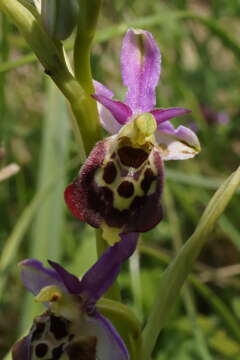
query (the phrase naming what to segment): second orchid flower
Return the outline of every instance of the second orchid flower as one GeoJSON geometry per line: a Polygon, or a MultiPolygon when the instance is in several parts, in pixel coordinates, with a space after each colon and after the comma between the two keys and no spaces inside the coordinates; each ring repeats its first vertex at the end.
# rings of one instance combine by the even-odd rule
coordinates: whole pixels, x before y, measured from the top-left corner
{"type": "Polygon", "coordinates": [[[129,360],[128,350],[120,336],[110,321],[97,310],[96,303],[106,292],[116,279],[120,271],[121,264],[132,254],[136,247],[137,235],[133,233],[129,235],[121,242],[108,249],[86,273],[81,280],[53,261],[49,261],[52,269],[44,267],[41,262],[34,259],[27,259],[20,263],[21,271],[21,277],[27,289],[36,296],[36,301],[43,303],[48,310],[35,319],[29,334],[17,342],[13,348],[13,360],[56,360],[65,359],[74,360],[79,359],[129,360]]]}

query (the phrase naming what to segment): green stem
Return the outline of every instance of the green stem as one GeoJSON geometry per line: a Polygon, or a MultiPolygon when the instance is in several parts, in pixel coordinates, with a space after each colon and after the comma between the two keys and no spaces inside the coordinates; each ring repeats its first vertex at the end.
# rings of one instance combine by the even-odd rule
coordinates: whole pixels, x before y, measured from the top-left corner
{"type": "Polygon", "coordinates": [[[140,318],[142,319],[143,315],[142,293],[141,279],[140,264],[140,258],[139,249],[137,246],[137,248],[132,256],[130,257],[129,262],[129,269],[130,273],[131,285],[133,296],[135,308],[140,318]]]}
{"type": "Polygon", "coordinates": [[[124,340],[130,354],[130,360],[139,360],[139,352],[141,340],[141,324],[132,311],[127,306],[122,304],[118,302],[103,298],[97,303],[97,307],[101,313],[111,320],[114,324],[119,332],[119,333],[124,340]]]}
{"type": "Polygon", "coordinates": [[[69,71],[65,62],[64,55],[60,48],[52,40],[40,25],[39,17],[34,8],[29,5],[25,7],[25,2],[21,0],[21,2],[14,0],[0,0],[0,9],[10,17],[22,33],[26,40],[29,44],[44,67],[46,72],[53,80],[71,104],[72,110],[75,117],[77,126],[75,126],[79,133],[77,138],[82,138],[86,153],[89,153],[93,146],[99,139],[98,125],[96,122],[96,115],[94,111],[92,111],[92,99],[84,90],[80,84],[76,81],[69,71]]]}
{"type": "Polygon", "coordinates": [[[97,22],[100,10],[101,4],[101,0],[91,0],[91,3],[87,0],[79,0],[79,7],[80,7],[78,23],[77,32],[74,47],[74,70],[76,78],[83,87],[88,94],[94,93],[94,89],[92,80],[91,65],[90,60],[92,44],[95,35],[97,22]]]}
{"type": "MultiPolygon", "coordinates": [[[[104,29],[97,32],[95,39],[96,43],[103,43],[113,38],[114,37],[119,36],[125,33],[129,27],[143,28],[152,27],[159,25],[164,22],[167,16],[174,16],[178,19],[188,20],[193,20],[201,22],[204,26],[208,27],[211,33],[217,36],[224,46],[229,49],[232,50],[234,55],[239,62],[240,58],[240,47],[238,43],[232,38],[230,34],[226,32],[221,27],[218,22],[211,18],[204,16],[198,15],[193,12],[179,11],[175,12],[175,13],[171,11],[170,15],[165,13],[138,19],[127,23],[127,22],[104,29]]],[[[6,72],[16,68],[23,65],[31,63],[36,61],[36,58],[34,54],[30,53],[21,57],[17,60],[0,64],[0,72],[6,72]]],[[[68,50],[72,49],[72,42],[68,42],[66,45],[66,49],[68,50]]]]}
{"type": "MultiPolygon", "coordinates": [[[[91,135],[88,140],[85,141],[87,155],[91,149],[100,138],[101,136],[101,131],[96,102],[91,96],[95,91],[93,83],[90,58],[91,54],[92,42],[95,34],[97,22],[101,4],[101,0],[95,0],[90,2],[87,0],[79,0],[79,4],[80,8],[77,31],[74,47],[74,68],[75,78],[82,87],[87,95],[86,100],[84,103],[84,113],[86,120],[86,126],[91,130],[91,135]]],[[[81,110],[78,108],[77,112],[81,110]]]]}
{"type": "MultiPolygon", "coordinates": [[[[8,28],[8,20],[4,14],[0,14],[2,15],[0,19],[0,56],[1,62],[7,62],[9,53],[8,40],[7,42],[8,28]]],[[[5,137],[6,129],[6,117],[7,119],[6,113],[7,111],[6,106],[5,85],[5,74],[3,73],[1,74],[0,75],[0,104],[1,122],[1,126],[0,126],[2,141],[5,137]]]]}

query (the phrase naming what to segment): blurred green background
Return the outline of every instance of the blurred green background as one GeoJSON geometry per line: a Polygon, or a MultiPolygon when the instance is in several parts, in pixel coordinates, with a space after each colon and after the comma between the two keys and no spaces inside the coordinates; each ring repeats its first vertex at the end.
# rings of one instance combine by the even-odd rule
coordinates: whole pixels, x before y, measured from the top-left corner
{"type": "MultiPolygon", "coordinates": [[[[163,270],[184,241],[191,235],[206,204],[217,187],[239,164],[240,154],[240,40],[240,0],[170,0],[166,1],[154,0],[104,0],[92,57],[93,77],[115,90],[116,97],[123,98],[125,90],[122,86],[119,59],[122,36],[128,27],[137,27],[152,31],[162,51],[162,73],[157,92],[157,106],[184,106],[193,110],[191,115],[174,121],[175,125],[182,123],[196,130],[202,145],[202,154],[191,160],[166,163],[164,200],[165,218],[153,231],[144,235],[138,252],[129,263],[124,265],[120,280],[124,302],[133,308],[140,319],[144,321],[151,307],[157,284],[163,270]]],[[[10,164],[17,164],[20,168],[18,173],[0,182],[0,358],[3,358],[16,338],[31,324],[34,314],[39,313],[32,296],[27,294],[20,281],[17,263],[27,257],[35,257],[43,261],[48,258],[62,262],[70,270],[80,275],[96,260],[96,254],[93,230],[72,217],[67,210],[63,200],[64,186],[77,174],[80,164],[77,148],[71,131],[68,108],[62,96],[47,77],[26,43],[12,23],[0,13],[0,180],[4,168],[10,164]]],[[[195,267],[194,273],[184,289],[167,328],[161,333],[154,357],[158,360],[183,360],[240,359],[240,269],[239,258],[240,240],[239,217],[239,194],[237,194],[219,223],[195,267]]],[[[71,38],[65,45],[71,50],[71,38]]]]}

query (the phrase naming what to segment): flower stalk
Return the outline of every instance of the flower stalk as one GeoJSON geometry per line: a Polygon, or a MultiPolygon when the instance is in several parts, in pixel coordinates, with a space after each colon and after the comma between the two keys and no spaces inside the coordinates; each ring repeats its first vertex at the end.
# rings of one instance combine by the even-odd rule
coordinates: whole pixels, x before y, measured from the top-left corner
{"type": "Polygon", "coordinates": [[[74,71],[76,78],[88,94],[94,93],[94,89],[93,84],[92,77],[90,60],[92,44],[95,34],[96,27],[101,5],[101,0],[94,0],[90,2],[86,0],[79,0],[79,7],[80,9],[78,17],[77,32],[75,41],[74,46],[74,71]]]}
{"type": "Polygon", "coordinates": [[[96,29],[97,22],[100,10],[101,0],[95,0],[90,2],[86,0],[79,0],[79,9],[80,9],[77,22],[77,31],[74,46],[74,72],[76,80],[79,82],[87,95],[86,98],[86,109],[84,113],[87,121],[88,126],[91,126],[93,136],[89,136],[89,143],[86,144],[86,153],[88,154],[97,141],[101,138],[101,131],[99,123],[99,118],[96,103],[90,95],[94,93],[94,89],[91,68],[91,63],[90,61],[92,44],[96,29]]]}
{"type": "MultiPolygon", "coordinates": [[[[69,71],[64,57],[63,48],[56,45],[57,43],[52,40],[41,25],[40,18],[35,8],[26,3],[24,0],[19,1],[13,0],[0,0],[0,9],[10,17],[22,33],[28,43],[35,53],[44,68],[46,73],[51,77],[61,91],[69,101],[74,115],[75,117],[74,122],[76,122],[74,128],[78,130],[77,139],[82,138],[86,153],[89,153],[94,143],[99,140],[99,135],[98,126],[96,118],[96,112],[91,110],[95,109],[92,105],[93,101],[90,96],[86,93],[82,87],[69,71]]],[[[58,45],[61,45],[60,41],[58,45]]]]}

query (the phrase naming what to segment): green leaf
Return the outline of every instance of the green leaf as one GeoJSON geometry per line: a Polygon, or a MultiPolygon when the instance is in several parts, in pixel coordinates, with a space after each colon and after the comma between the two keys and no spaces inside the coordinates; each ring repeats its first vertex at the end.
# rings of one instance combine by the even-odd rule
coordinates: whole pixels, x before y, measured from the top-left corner
{"type": "Polygon", "coordinates": [[[194,263],[202,248],[208,239],[208,236],[212,230],[214,225],[225,209],[240,184],[240,168],[238,168],[224,183],[213,196],[204,212],[194,233],[181,249],[176,257],[163,274],[161,280],[157,296],[151,313],[143,332],[143,337],[142,360],[148,360],[152,352],[159,334],[166,323],[179,295],[181,288],[188,275],[191,271],[194,263]]]}

